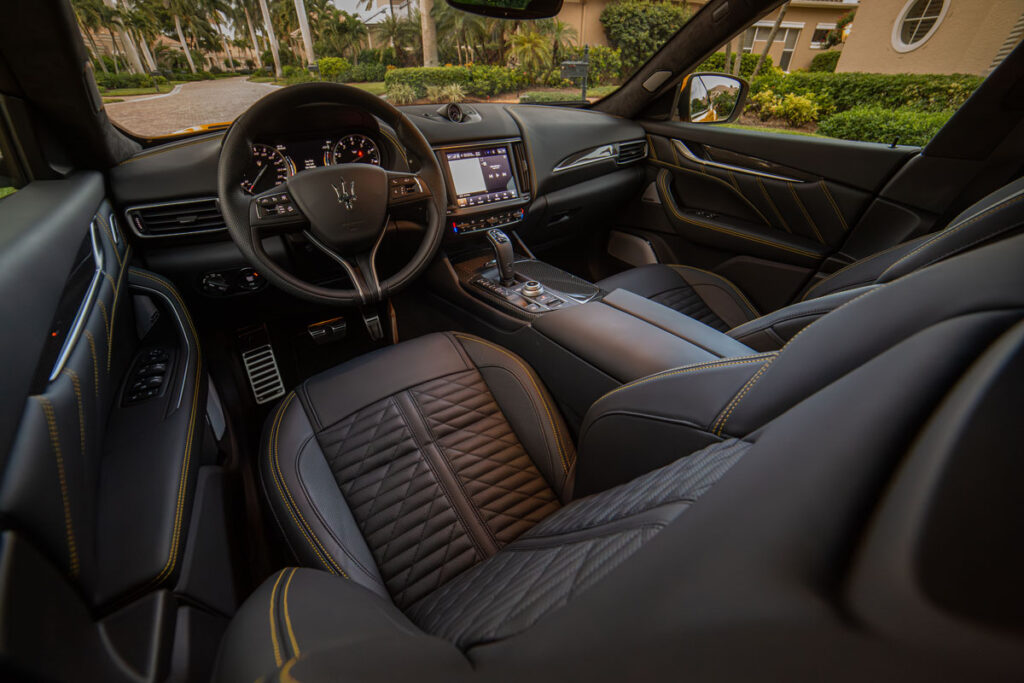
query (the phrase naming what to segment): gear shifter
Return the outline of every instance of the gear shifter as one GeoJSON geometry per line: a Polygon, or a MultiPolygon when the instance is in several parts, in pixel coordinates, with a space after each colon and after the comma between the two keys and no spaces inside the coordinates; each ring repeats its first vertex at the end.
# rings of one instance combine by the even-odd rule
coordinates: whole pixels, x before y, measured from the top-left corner
{"type": "Polygon", "coordinates": [[[501,229],[492,229],[487,231],[487,238],[495,253],[495,258],[500,279],[503,286],[514,286],[516,281],[513,268],[514,256],[514,252],[512,244],[507,235],[501,229]]]}

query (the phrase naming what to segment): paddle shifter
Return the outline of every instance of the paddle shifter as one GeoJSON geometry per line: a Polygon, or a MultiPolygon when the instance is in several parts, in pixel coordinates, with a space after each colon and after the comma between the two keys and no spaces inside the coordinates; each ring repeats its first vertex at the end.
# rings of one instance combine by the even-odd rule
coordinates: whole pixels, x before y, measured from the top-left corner
{"type": "Polygon", "coordinates": [[[503,286],[514,286],[516,283],[513,266],[514,258],[514,252],[512,244],[507,235],[501,229],[492,229],[487,231],[487,238],[495,253],[495,258],[499,276],[503,286]]]}

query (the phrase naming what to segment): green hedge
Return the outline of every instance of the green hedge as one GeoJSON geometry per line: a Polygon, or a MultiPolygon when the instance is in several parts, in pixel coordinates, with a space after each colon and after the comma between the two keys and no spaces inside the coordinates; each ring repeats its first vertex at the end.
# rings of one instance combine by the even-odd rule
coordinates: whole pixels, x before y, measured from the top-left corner
{"type": "Polygon", "coordinates": [[[809,69],[810,72],[835,72],[841,52],[837,50],[822,52],[813,57],[809,69]]]}
{"type": "Polygon", "coordinates": [[[453,84],[460,84],[468,95],[475,97],[484,97],[519,90],[527,85],[527,79],[520,71],[506,67],[481,65],[470,67],[455,66],[437,67],[417,67],[389,70],[383,80],[388,87],[397,84],[407,85],[415,92],[417,98],[425,98],[427,87],[432,86],[438,87],[453,84]]]}
{"type": "Polygon", "coordinates": [[[862,106],[832,115],[819,122],[818,133],[827,136],[842,139],[884,143],[892,143],[898,136],[900,145],[924,146],[950,118],[954,114],[952,110],[929,112],[924,112],[917,109],[903,108],[892,109],[879,106],[862,106]]]}
{"type": "Polygon", "coordinates": [[[161,84],[167,83],[167,79],[162,76],[157,76],[153,77],[148,74],[139,74],[119,73],[121,74],[99,72],[94,74],[98,86],[102,89],[110,89],[133,88],[154,87],[154,81],[161,84]]]}
{"type": "Polygon", "coordinates": [[[519,101],[521,103],[529,103],[534,104],[549,103],[581,102],[580,93],[568,94],[564,92],[552,91],[529,91],[521,94],[519,101]]]}
{"type": "Polygon", "coordinates": [[[611,46],[621,50],[621,57],[626,73],[631,73],[645,62],[691,18],[692,12],[686,4],[677,4],[670,2],[651,2],[644,0],[624,0],[608,4],[601,12],[600,21],[611,46]]]}
{"type": "Polygon", "coordinates": [[[967,75],[832,73],[797,72],[789,74],[772,73],[757,77],[751,87],[752,95],[769,89],[777,95],[795,94],[800,95],[813,94],[825,112],[843,112],[857,107],[874,106],[889,109],[908,108],[923,111],[940,112],[960,107],[983,81],[982,77],[967,75]]]}
{"type": "MultiPolygon", "coordinates": [[[[590,47],[588,53],[589,66],[588,77],[588,85],[606,85],[620,82],[623,76],[623,67],[621,49],[606,46],[596,45],[590,47]]],[[[574,47],[569,50],[567,58],[571,60],[583,60],[583,47],[574,47]]]]}
{"type": "MultiPolygon", "coordinates": [[[[725,67],[725,56],[723,51],[712,55],[694,70],[698,72],[723,72],[725,67]]],[[[741,56],[740,76],[746,79],[749,79],[755,67],[760,55],[756,54],[745,54],[741,56]]],[[[762,73],[771,70],[773,66],[773,61],[771,57],[767,56],[762,67],[762,73]]],[[[736,54],[731,54],[731,64],[734,65],[736,54]]]]}

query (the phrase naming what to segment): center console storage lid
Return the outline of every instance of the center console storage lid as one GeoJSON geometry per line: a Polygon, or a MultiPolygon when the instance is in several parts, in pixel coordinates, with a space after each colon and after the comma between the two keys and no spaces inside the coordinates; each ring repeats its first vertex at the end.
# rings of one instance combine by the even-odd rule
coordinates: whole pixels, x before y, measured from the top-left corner
{"type": "Polygon", "coordinates": [[[532,324],[536,330],[621,382],[626,382],[674,367],[752,354],[753,350],[731,337],[687,316],[625,290],[617,289],[606,296],[602,301],[567,307],[543,315],[532,324]]]}

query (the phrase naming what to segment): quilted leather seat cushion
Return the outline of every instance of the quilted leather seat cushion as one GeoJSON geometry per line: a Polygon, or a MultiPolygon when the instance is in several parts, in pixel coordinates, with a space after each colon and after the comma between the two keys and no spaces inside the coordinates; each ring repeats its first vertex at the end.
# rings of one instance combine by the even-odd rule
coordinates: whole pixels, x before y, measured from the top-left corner
{"type": "Polygon", "coordinates": [[[520,359],[473,336],[434,335],[393,347],[311,379],[283,402],[265,440],[264,485],[286,537],[300,559],[354,579],[391,598],[401,608],[416,602],[464,571],[487,558],[559,508],[575,457],[561,421],[537,378],[520,359]],[[360,394],[374,399],[342,415],[331,395],[354,406],[360,394]],[[358,380],[368,372],[373,382],[364,386],[358,380]]]}

